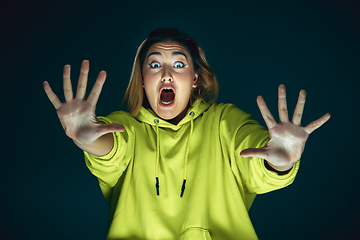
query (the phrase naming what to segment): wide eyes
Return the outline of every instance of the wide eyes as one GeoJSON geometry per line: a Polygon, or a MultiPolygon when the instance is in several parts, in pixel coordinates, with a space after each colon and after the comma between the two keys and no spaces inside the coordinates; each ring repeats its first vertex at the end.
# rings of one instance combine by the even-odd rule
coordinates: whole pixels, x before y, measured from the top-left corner
{"type": "Polygon", "coordinates": [[[152,62],[149,64],[150,68],[154,68],[153,69],[161,67],[159,66],[161,65],[157,62],[153,62],[155,61],[152,62]]]}
{"type": "MultiPolygon", "coordinates": [[[[184,62],[178,61],[174,63],[174,68],[180,69],[185,67],[187,65],[183,63],[184,62]]],[[[155,69],[159,68],[160,67],[161,67],[160,63],[159,63],[155,61],[151,62],[150,64],[148,64],[150,68],[155,69]]]]}
{"type": "Polygon", "coordinates": [[[177,68],[181,68],[185,67],[185,64],[183,62],[177,61],[179,62],[175,62],[174,67],[177,68]]]}

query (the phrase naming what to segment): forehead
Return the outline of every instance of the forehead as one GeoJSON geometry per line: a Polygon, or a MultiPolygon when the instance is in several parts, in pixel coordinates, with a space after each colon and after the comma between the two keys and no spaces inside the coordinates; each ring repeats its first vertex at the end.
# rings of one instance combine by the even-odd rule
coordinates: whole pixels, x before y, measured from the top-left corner
{"type": "Polygon", "coordinates": [[[148,56],[152,53],[157,52],[161,54],[162,55],[171,54],[174,52],[180,52],[184,53],[189,59],[191,57],[189,52],[188,52],[187,48],[180,44],[176,42],[170,41],[166,41],[168,42],[159,42],[152,45],[149,49],[147,53],[147,57],[148,56]]]}

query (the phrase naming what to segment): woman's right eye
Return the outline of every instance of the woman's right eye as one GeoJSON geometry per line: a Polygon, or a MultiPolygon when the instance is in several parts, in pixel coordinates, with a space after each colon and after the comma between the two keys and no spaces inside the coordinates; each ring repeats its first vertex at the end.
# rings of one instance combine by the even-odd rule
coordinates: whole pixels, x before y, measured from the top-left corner
{"type": "Polygon", "coordinates": [[[158,68],[160,67],[160,64],[157,62],[151,62],[149,65],[150,68],[155,68],[153,69],[158,68]]]}

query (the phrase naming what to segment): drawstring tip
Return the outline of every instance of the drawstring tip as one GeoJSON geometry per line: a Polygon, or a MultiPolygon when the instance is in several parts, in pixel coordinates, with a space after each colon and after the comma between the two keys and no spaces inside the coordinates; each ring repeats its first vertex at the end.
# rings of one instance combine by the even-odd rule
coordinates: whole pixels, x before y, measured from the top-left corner
{"type": "Polygon", "coordinates": [[[156,186],[157,196],[159,196],[159,180],[157,176],[156,178],[156,186]]]}
{"type": "Polygon", "coordinates": [[[182,186],[181,191],[180,197],[182,198],[184,193],[186,181],[186,179],[184,179],[183,182],[182,186]]]}

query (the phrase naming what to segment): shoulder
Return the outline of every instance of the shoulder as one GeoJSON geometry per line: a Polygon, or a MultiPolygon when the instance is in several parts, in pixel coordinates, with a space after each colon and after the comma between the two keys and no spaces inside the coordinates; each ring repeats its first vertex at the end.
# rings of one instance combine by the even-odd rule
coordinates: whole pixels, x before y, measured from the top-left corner
{"type": "Polygon", "coordinates": [[[232,117],[236,116],[238,117],[251,116],[237,107],[237,106],[231,103],[214,103],[212,104],[211,104],[208,110],[208,112],[213,114],[217,114],[222,117],[220,118],[228,117],[232,117]]]}
{"type": "Polygon", "coordinates": [[[240,109],[235,105],[230,103],[215,103],[210,106],[207,112],[208,112],[209,116],[213,116],[214,120],[219,122],[221,128],[231,129],[229,130],[233,131],[242,127],[247,126],[247,128],[251,126],[255,127],[256,128],[263,128],[253,117],[252,115],[247,113],[240,109]]]}
{"type": "Polygon", "coordinates": [[[130,118],[134,119],[134,117],[129,113],[125,111],[115,111],[111,113],[106,117],[115,119],[120,118],[130,118]]]}

